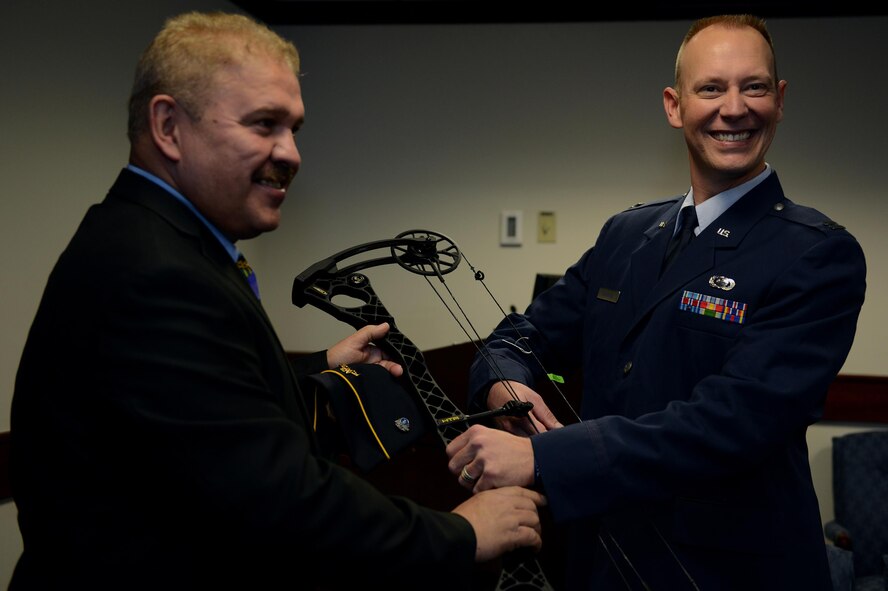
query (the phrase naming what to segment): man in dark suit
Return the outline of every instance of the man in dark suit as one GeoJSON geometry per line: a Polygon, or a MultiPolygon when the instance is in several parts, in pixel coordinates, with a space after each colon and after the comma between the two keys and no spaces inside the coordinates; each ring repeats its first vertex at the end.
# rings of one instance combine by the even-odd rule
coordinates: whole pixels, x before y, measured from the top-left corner
{"type": "MultiPolygon", "coordinates": [[[[287,188],[301,163],[294,139],[304,116],[295,47],[266,28],[242,16],[190,13],[170,20],[141,57],[130,103],[130,162],[101,204],[92,207],[52,272],[19,366],[12,408],[12,481],[25,548],[12,580],[11,589],[296,589],[369,586],[465,588],[474,564],[518,547],[539,545],[538,493],[515,487],[463,503],[450,513],[429,510],[404,499],[391,498],[322,456],[296,376],[265,313],[235,242],[276,229],[287,188]]],[[[304,362],[303,374],[345,363],[382,363],[397,375],[401,368],[382,359],[372,343],[388,330],[383,325],[368,327],[304,362]]]]}
{"type": "Polygon", "coordinates": [[[675,86],[663,91],[667,122],[683,131],[689,154],[691,191],[677,198],[634,207],[607,220],[595,244],[557,284],[534,301],[525,312],[500,325],[487,343],[498,370],[476,360],[471,374],[475,399],[494,408],[513,395],[534,402],[532,421],[538,434],[525,438],[531,423],[501,423],[509,432],[475,426],[449,445],[450,467],[465,486],[479,492],[506,485],[535,485],[546,494],[553,516],[570,530],[567,580],[570,589],[830,589],[830,575],[806,450],[805,429],[820,418],[827,389],[849,353],[865,291],[865,260],[859,245],[846,230],[815,210],[797,205],[784,196],[775,171],[763,160],[783,114],[786,83],[777,77],[772,41],[762,21],[745,15],[704,19],[693,24],[678,53],[675,86]],[[581,366],[584,380],[581,421],[563,427],[532,388],[549,372],[563,375],[581,366]],[[519,351],[530,348],[542,363],[519,351]],[[494,381],[500,370],[510,384],[494,381]]]}

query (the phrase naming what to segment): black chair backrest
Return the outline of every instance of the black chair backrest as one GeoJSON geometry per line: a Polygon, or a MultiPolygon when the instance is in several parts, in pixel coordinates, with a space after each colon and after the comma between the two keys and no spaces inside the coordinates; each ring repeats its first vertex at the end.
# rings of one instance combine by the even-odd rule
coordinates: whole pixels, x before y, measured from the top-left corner
{"type": "Polygon", "coordinates": [[[833,489],[836,521],[850,532],[853,546],[856,577],[881,574],[883,568],[882,555],[888,553],[888,430],[855,433],[833,438],[833,489]]]}

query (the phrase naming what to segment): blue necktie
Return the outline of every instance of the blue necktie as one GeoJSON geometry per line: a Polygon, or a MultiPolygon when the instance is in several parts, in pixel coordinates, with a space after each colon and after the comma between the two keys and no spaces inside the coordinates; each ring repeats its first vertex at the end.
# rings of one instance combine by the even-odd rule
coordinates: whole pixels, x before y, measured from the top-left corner
{"type": "Polygon", "coordinates": [[[243,274],[249,284],[257,299],[261,299],[259,293],[258,282],[255,274],[243,255],[240,254],[237,261],[237,266],[243,274]]]}

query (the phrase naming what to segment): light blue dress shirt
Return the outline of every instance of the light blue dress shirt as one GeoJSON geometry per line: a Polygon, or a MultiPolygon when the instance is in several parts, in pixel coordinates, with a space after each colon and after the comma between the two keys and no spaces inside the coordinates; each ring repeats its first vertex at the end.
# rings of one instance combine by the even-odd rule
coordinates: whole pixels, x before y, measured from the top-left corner
{"type": "MultiPolygon", "coordinates": [[[[767,178],[772,172],[771,166],[766,163],[765,170],[754,178],[742,184],[715,195],[695,207],[698,223],[695,231],[695,236],[700,234],[703,230],[743,196],[767,178]]],[[[680,209],[694,205],[693,190],[691,187],[685,198],[680,209]]],[[[673,235],[677,234],[680,228],[677,223],[673,235]]]]}
{"type": "Polygon", "coordinates": [[[170,185],[158,177],[132,164],[128,164],[127,169],[151,181],[167,191],[171,195],[187,207],[211,232],[219,241],[231,257],[236,264],[240,254],[234,243],[229,240],[203,215],[199,211],[192,203],[179,192],[170,185]]]}

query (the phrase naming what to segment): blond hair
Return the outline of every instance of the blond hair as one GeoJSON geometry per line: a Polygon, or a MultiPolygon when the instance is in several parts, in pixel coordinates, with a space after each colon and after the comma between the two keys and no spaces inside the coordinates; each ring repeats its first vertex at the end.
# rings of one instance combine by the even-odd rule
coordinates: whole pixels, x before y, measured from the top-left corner
{"type": "Polygon", "coordinates": [[[190,12],[169,19],[141,56],[136,69],[134,82],[130,97],[127,135],[132,143],[148,128],[148,106],[154,95],[165,94],[173,96],[192,117],[200,117],[216,72],[223,67],[243,63],[252,57],[261,56],[282,60],[298,78],[300,65],[298,52],[294,45],[263,25],[245,16],[218,12],[206,13],[190,12]]]}
{"type": "Polygon", "coordinates": [[[745,27],[749,27],[760,33],[767,42],[771,52],[772,63],[771,64],[772,74],[776,83],[777,78],[776,63],[776,56],[772,39],[763,18],[747,14],[732,14],[726,15],[713,16],[700,19],[692,23],[684,38],[678,51],[675,63],[675,77],[674,88],[681,93],[681,62],[683,50],[691,39],[703,29],[716,25],[731,29],[739,29],[745,27]]]}

